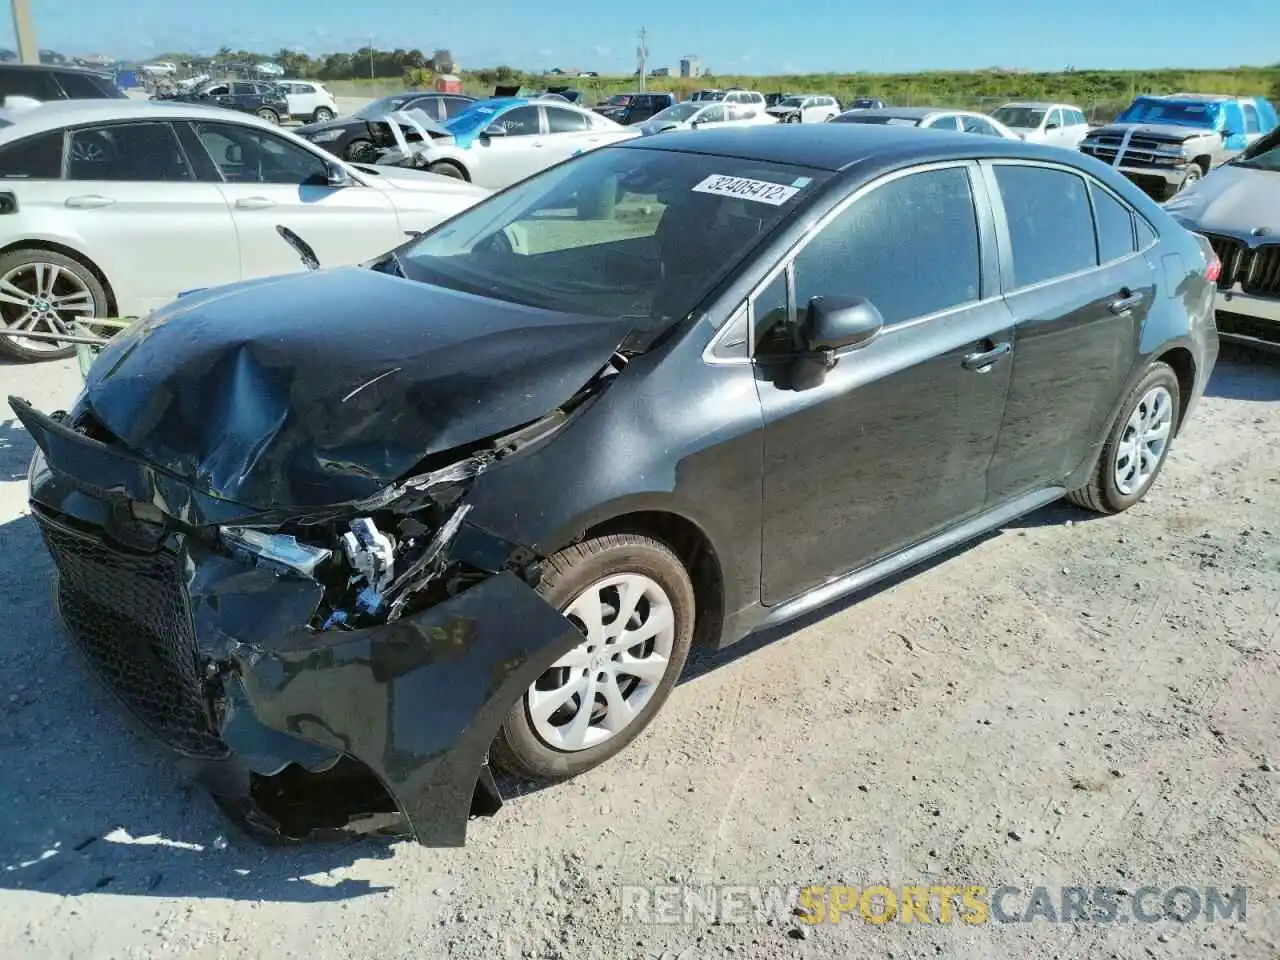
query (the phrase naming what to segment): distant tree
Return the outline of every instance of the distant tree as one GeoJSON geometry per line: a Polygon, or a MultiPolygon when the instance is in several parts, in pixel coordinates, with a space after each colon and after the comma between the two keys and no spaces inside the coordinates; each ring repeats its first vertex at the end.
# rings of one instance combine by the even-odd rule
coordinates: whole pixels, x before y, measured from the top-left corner
{"type": "Polygon", "coordinates": [[[455,72],[456,66],[452,53],[446,48],[434,49],[430,62],[430,66],[436,73],[451,73],[455,72]]]}
{"type": "Polygon", "coordinates": [[[500,65],[493,71],[496,82],[507,83],[520,79],[520,72],[511,67],[504,65],[500,65]]]}

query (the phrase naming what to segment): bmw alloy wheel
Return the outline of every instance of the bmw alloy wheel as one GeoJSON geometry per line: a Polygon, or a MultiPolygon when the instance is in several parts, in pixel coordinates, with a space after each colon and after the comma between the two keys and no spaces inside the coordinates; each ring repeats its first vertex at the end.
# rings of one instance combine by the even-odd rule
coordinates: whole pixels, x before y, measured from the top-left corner
{"type": "MultiPolygon", "coordinates": [[[[19,265],[0,277],[0,334],[11,336],[22,332],[70,334],[75,319],[92,317],[95,313],[94,297],[82,280],[69,270],[57,264],[36,262],[19,265]]],[[[40,353],[56,353],[64,349],[65,343],[43,339],[21,338],[19,342],[28,351],[40,353]]]]}
{"type": "Polygon", "coordinates": [[[556,661],[526,693],[526,707],[535,733],[548,746],[571,753],[595,747],[626,729],[644,708],[667,673],[675,640],[675,619],[671,600],[658,582],[642,574],[628,573],[603,578],[590,586],[570,602],[562,612],[586,636],[583,642],[556,661]]]}
{"type": "Polygon", "coordinates": [[[1143,489],[1152,479],[1167,449],[1173,426],[1173,398],[1165,386],[1155,386],[1145,394],[1135,408],[1115,449],[1114,476],[1116,489],[1126,497],[1143,489]]]}

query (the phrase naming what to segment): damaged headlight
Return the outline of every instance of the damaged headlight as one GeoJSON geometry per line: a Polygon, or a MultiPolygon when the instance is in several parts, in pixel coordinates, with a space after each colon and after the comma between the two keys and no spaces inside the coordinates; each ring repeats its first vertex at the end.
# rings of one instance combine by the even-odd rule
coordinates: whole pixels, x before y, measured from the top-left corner
{"type": "Polygon", "coordinates": [[[238,549],[254,556],[289,568],[309,578],[314,578],[316,567],[332,555],[332,550],[301,543],[292,535],[265,532],[261,530],[245,527],[225,526],[219,528],[219,534],[224,544],[233,550],[238,549]]]}

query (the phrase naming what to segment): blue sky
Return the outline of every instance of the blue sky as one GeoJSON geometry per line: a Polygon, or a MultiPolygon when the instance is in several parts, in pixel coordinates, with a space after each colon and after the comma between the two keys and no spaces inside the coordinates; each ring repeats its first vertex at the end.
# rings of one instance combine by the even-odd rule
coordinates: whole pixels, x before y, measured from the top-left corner
{"type": "MultiPolygon", "coordinates": [[[[1069,4],[1029,0],[901,0],[882,4],[813,0],[790,7],[775,0],[737,0],[699,3],[686,0],[581,3],[492,0],[460,4],[399,0],[227,0],[182,4],[172,0],[31,0],[39,45],[69,54],[100,53],[132,59],[172,49],[212,52],[222,45],[270,52],[284,46],[316,53],[373,44],[385,49],[448,47],[464,68],[507,64],[527,70],[561,65],[611,72],[633,71],[638,28],[648,27],[651,66],[676,65],[683,54],[694,53],[717,73],[751,73],[970,69],[997,66],[1034,69],[1184,67],[1274,63],[1280,59],[1280,0],[1237,0],[1223,7],[1167,6],[1145,0],[1075,0],[1069,4]]],[[[0,46],[15,47],[10,16],[2,16],[0,46]]]]}

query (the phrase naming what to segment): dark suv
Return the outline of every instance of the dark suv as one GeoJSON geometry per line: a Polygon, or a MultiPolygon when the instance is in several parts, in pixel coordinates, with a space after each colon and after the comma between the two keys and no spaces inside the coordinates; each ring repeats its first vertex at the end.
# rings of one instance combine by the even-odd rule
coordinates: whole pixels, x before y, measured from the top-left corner
{"type": "Polygon", "coordinates": [[[676,102],[675,97],[669,93],[631,93],[615,95],[603,104],[594,108],[597,112],[621,124],[630,125],[647,120],[676,102]]]}
{"type": "Polygon", "coordinates": [[[179,95],[168,99],[175,101],[214,105],[253,114],[272,123],[279,123],[281,119],[290,117],[286,95],[276,85],[265,81],[225,80],[206,84],[191,93],[179,95]]]}
{"type": "Polygon", "coordinates": [[[126,99],[127,95],[116,85],[113,77],[109,74],[72,66],[36,65],[6,63],[0,65],[0,102],[11,96],[19,96],[41,101],[76,99],[126,99]]]}

